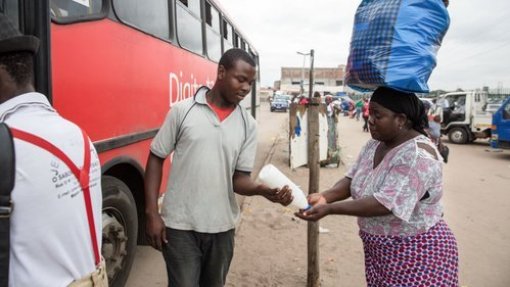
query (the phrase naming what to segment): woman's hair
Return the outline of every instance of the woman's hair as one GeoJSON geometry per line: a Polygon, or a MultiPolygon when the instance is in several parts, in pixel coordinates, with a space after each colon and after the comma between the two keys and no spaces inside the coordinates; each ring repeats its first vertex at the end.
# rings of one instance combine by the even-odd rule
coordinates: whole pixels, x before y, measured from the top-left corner
{"type": "Polygon", "coordinates": [[[371,101],[375,102],[388,109],[396,113],[405,114],[411,124],[411,128],[422,134],[427,135],[425,130],[428,126],[428,121],[424,106],[421,100],[413,93],[404,92],[387,87],[379,87],[374,92],[371,98],[371,101]]]}

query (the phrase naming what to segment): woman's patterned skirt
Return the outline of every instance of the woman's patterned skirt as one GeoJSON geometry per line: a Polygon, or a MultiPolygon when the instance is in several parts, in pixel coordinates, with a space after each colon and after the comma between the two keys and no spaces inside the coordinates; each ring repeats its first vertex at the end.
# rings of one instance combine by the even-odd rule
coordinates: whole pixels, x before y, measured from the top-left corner
{"type": "Polygon", "coordinates": [[[360,231],[360,236],[364,244],[366,278],[368,287],[383,287],[387,286],[412,287],[430,286],[445,287],[458,287],[458,251],[455,237],[446,223],[442,220],[426,232],[415,236],[404,237],[394,236],[375,235],[360,231]]]}

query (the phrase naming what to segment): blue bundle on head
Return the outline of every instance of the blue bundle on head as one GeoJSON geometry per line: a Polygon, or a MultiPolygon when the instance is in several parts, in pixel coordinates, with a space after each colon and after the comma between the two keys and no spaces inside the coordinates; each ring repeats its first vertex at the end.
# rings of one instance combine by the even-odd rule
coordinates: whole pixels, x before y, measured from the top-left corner
{"type": "Polygon", "coordinates": [[[353,32],[345,79],[346,84],[355,89],[364,91],[373,90],[380,86],[386,86],[407,92],[424,93],[429,93],[427,82],[436,64],[436,55],[450,22],[448,13],[442,0],[363,0],[356,12],[353,32]]]}

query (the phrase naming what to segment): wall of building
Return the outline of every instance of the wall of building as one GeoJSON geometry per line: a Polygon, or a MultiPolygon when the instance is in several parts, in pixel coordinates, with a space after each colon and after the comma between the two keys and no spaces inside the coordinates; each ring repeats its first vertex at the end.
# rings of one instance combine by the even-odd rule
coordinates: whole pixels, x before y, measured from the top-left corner
{"type": "MultiPolygon", "coordinates": [[[[345,65],[340,65],[335,68],[326,68],[320,67],[314,68],[314,91],[335,93],[336,92],[344,92],[344,87],[345,65]]],[[[279,90],[289,93],[299,93],[301,88],[301,81],[303,81],[304,90],[307,91],[309,87],[310,68],[285,67],[281,67],[281,78],[279,82],[279,90]]]]}

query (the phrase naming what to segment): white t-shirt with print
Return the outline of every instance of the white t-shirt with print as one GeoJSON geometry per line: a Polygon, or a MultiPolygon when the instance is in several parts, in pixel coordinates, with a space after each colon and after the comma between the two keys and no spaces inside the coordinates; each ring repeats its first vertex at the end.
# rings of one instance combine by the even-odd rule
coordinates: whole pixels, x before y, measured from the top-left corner
{"type": "MultiPolygon", "coordinates": [[[[74,280],[84,277],[96,269],[83,193],[78,181],[64,163],[46,150],[21,140],[15,139],[16,170],[15,186],[11,194],[14,207],[11,216],[9,286],[46,286],[51,287],[66,286],[74,280]]],[[[4,121],[11,127],[34,134],[48,141],[64,152],[80,169],[83,165],[84,155],[84,145],[81,130],[74,124],[61,117],[51,106],[43,94],[36,93],[28,93],[16,97],[0,105],[0,121],[4,121]]],[[[102,222],[101,213],[102,203],[100,162],[93,146],[91,146],[90,189],[97,241],[100,251],[102,222]]]]}

